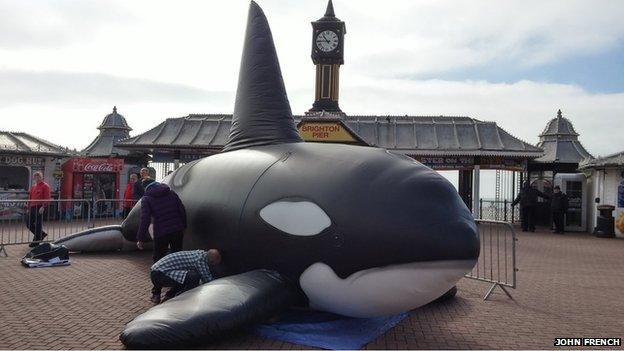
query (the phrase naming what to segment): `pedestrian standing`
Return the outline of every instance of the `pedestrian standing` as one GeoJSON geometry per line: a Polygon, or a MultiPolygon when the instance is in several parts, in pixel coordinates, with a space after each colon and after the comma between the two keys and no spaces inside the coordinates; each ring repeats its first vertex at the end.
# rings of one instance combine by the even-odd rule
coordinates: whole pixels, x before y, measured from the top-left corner
{"type": "Polygon", "coordinates": [[[144,194],[144,186],[142,182],[148,179],[150,179],[149,170],[146,168],[142,168],[140,171],[138,180],[135,184],[133,190],[133,198],[137,201],[141,199],[144,194]]]}
{"type": "MultiPolygon", "coordinates": [[[[178,195],[174,192],[165,184],[156,183],[153,179],[147,179],[143,181],[145,192],[141,200],[141,215],[139,229],[137,236],[137,246],[141,251],[144,247],[144,243],[149,239],[148,228],[151,222],[153,225],[153,239],[154,243],[153,252],[153,262],[155,263],[169,253],[180,251],[182,249],[183,235],[183,231],[186,227],[186,214],[185,209],[178,195]]],[[[153,285],[151,301],[157,304],[160,300],[161,290],[161,286],[153,285]]]]}
{"type": "Polygon", "coordinates": [[[520,205],[521,224],[523,232],[529,231],[534,232],[535,230],[535,212],[538,197],[549,198],[548,196],[530,185],[529,181],[525,181],[522,188],[514,201],[512,202],[512,206],[520,205]]]}
{"type": "Polygon", "coordinates": [[[123,213],[123,218],[126,219],[130,211],[135,204],[136,200],[133,195],[134,190],[134,186],[138,179],[137,174],[133,173],[129,176],[129,181],[126,187],[124,192],[123,213]]]}
{"type": "Polygon", "coordinates": [[[34,235],[33,241],[28,245],[31,247],[36,247],[48,235],[42,230],[45,212],[51,199],[51,194],[49,185],[43,181],[43,174],[38,171],[33,174],[34,183],[31,188],[29,194],[27,227],[34,235]]]}
{"type": "Polygon", "coordinates": [[[553,193],[551,199],[551,209],[552,217],[554,224],[554,228],[553,232],[563,234],[565,226],[565,214],[568,208],[568,199],[567,195],[561,192],[560,186],[554,186],[553,193]]]}

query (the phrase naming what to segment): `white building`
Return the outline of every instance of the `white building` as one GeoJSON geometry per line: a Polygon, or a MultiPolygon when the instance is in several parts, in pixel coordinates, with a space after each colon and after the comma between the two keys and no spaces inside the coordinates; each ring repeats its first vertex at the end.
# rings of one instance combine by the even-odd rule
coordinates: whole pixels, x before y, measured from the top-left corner
{"type": "Polygon", "coordinates": [[[616,207],[615,214],[615,231],[617,236],[624,237],[624,151],[582,163],[578,168],[590,175],[590,194],[591,198],[596,200],[594,204],[588,212],[591,228],[595,228],[597,212],[596,205],[611,205],[616,207]]]}

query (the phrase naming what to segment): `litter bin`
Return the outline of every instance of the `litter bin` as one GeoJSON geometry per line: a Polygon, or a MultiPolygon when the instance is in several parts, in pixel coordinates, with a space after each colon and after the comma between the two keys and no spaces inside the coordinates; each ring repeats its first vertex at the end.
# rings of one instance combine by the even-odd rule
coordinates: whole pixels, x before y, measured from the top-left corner
{"type": "Polygon", "coordinates": [[[611,213],[615,210],[615,206],[609,205],[598,205],[597,208],[599,212],[597,219],[597,224],[593,232],[597,237],[607,238],[611,238],[615,237],[614,228],[614,218],[611,213]]]}

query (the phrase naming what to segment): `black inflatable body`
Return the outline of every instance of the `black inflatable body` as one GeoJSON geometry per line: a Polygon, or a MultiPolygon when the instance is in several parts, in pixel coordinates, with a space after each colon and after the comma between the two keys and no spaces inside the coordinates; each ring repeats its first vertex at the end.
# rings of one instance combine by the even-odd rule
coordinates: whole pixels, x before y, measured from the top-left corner
{"type": "MultiPolygon", "coordinates": [[[[229,273],[235,275],[262,269],[277,271],[288,283],[281,286],[288,294],[305,296],[310,307],[351,317],[373,317],[403,312],[429,303],[451,289],[461,277],[473,267],[479,254],[479,237],[472,215],[449,182],[437,173],[410,158],[390,153],[383,149],[336,144],[303,143],[296,133],[267,21],[261,9],[252,1],[250,8],[232,128],[226,152],[189,163],[168,176],[165,181],[181,198],[187,211],[188,224],[184,241],[184,249],[220,248],[229,273]]],[[[173,339],[189,341],[243,325],[266,309],[277,310],[291,304],[289,299],[249,300],[252,295],[240,294],[240,282],[220,279],[204,287],[186,293],[147,312],[130,323],[121,338],[126,345],[134,347],[169,346],[173,339]],[[217,294],[212,286],[220,287],[217,294]]],[[[136,240],[140,211],[140,202],[122,225],[122,234],[130,241],[136,240]]],[[[273,292],[261,296],[274,295],[280,288],[269,284],[273,292]]]]}
{"type": "MultiPolygon", "coordinates": [[[[229,273],[237,274],[261,267],[276,270],[296,282],[304,270],[316,262],[323,262],[331,267],[341,279],[361,270],[409,262],[443,260],[474,260],[479,250],[473,219],[453,187],[443,178],[423,165],[380,149],[345,145],[294,143],[259,147],[215,155],[187,165],[171,175],[167,182],[184,202],[189,220],[184,248],[220,248],[226,257],[229,273]],[[294,235],[278,229],[261,217],[260,211],[271,204],[280,202],[295,204],[309,202],[317,205],[330,217],[331,224],[316,235],[294,235]]],[[[302,221],[315,214],[307,212],[297,219],[302,221]]],[[[298,216],[285,209],[283,216],[298,216]]],[[[134,235],[134,229],[127,234],[134,235]]]]}

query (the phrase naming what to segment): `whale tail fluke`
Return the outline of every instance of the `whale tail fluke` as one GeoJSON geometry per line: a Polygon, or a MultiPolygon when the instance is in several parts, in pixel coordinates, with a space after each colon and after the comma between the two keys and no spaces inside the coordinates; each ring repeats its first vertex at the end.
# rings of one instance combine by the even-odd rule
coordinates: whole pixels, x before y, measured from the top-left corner
{"type": "Polygon", "coordinates": [[[248,19],[241,62],[233,119],[228,142],[222,151],[231,151],[256,146],[297,142],[302,142],[295,125],[285,88],[269,24],[262,10],[256,3],[252,1],[249,8],[248,19]]]}

